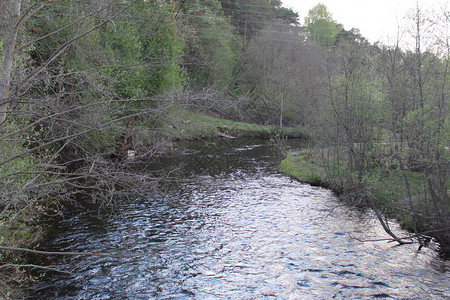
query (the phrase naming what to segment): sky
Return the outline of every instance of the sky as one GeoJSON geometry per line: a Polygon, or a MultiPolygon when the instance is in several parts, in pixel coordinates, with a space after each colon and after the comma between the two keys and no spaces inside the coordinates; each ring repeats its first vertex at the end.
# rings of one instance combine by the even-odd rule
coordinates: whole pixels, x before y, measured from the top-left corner
{"type": "Polygon", "coordinates": [[[372,43],[379,41],[389,45],[395,42],[399,26],[403,28],[407,27],[405,18],[416,6],[416,1],[421,8],[428,10],[433,9],[439,9],[445,6],[449,7],[450,0],[352,0],[282,0],[283,6],[291,8],[299,13],[301,25],[305,17],[310,9],[319,3],[325,4],[333,16],[334,20],[343,25],[345,29],[357,28],[360,29],[362,35],[372,43]]]}

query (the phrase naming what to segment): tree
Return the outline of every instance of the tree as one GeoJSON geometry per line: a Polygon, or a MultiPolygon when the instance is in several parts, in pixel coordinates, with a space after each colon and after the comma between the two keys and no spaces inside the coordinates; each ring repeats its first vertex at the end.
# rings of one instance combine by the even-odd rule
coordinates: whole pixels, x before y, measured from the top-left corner
{"type": "Polygon", "coordinates": [[[448,50],[433,53],[434,49],[442,49],[444,37],[432,42],[437,31],[429,20],[440,18],[425,18],[419,8],[413,17],[413,35],[415,42],[412,50],[406,52],[400,48],[400,40],[395,46],[378,48],[370,45],[354,30],[340,32],[334,48],[329,53],[327,64],[328,78],[327,95],[317,120],[321,126],[318,135],[324,155],[324,165],[332,182],[358,205],[373,209],[380,222],[393,239],[401,244],[411,242],[395,235],[389,228],[386,218],[394,215],[400,223],[414,233],[414,237],[423,246],[431,233],[441,241],[444,249],[448,245],[449,237],[448,154],[444,149],[448,138],[448,79],[448,50]],[[396,182],[395,188],[386,183],[386,178],[396,182]]]}
{"type": "Polygon", "coordinates": [[[242,44],[239,38],[233,31],[232,25],[227,17],[225,17],[219,1],[201,1],[197,3],[186,2],[184,7],[182,21],[187,47],[185,58],[186,66],[188,70],[191,87],[198,90],[207,87],[213,87],[221,90],[226,88],[231,85],[235,78],[237,68],[240,61],[242,44]]]}
{"type": "Polygon", "coordinates": [[[333,48],[336,42],[338,33],[342,30],[342,26],[338,24],[333,20],[332,15],[324,4],[318,4],[310,10],[305,18],[305,26],[307,30],[310,34],[312,39],[317,43],[326,49],[330,49],[333,48]]]}
{"type": "Polygon", "coordinates": [[[222,8],[225,14],[226,15],[231,17],[231,21],[239,33],[242,37],[244,46],[246,45],[248,40],[249,40],[261,29],[268,23],[272,21],[276,18],[281,18],[285,24],[297,24],[298,14],[289,9],[281,7],[281,1],[255,0],[220,0],[222,4],[222,8]]]}
{"type": "Polygon", "coordinates": [[[275,18],[282,21],[284,24],[289,25],[297,25],[299,24],[298,20],[299,16],[298,13],[289,8],[283,7],[281,1],[270,1],[275,13],[275,18]]]}
{"type": "Polygon", "coordinates": [[[405,170],[409,169],[424,174],[423,184],[425,188],[425,195],[421,201],[416,201],[410,196],[409,203],[412,214],[412,226],[416,232],[426,229],[436,230],[436,236],[444,243],[448,245],[450,240],[449,230],[450,226],[450,199],[448,193],[448,185],[449,155],[445,148],[448,142],[449,122],[448,83],[449,85],[448,68],[449,55],[448,34],[439,30],[440,26],[448,27],[449,19],[438,15],[433,18],[427,17],[418,5],[412,18],[413,24],[414,50],[405,56],[405,65],[411,82],[409,89],[410,109],[406,114],[404,121],[405,127],[403,131],[407,144],[406,159],[399,157],[399,162],[404,175],[404,184],[410,190],[411,186],[405,170]],[[443,48],[442,40],[447,40],[447,49],[443,48]],[[437,54],[433,53],[433,49],[441,49],[437,54]],[[441,20],[441,23],[430,20],[441,20]]]}
{"type": "Polygon", "coordinates": [[[11,2],[11,11],[9,24],[7,25],[8,29],[7,39],[4,43],[4,55],[3,62],[1,67],[0,90],[0,128],[5,121],[7,116],[8,105],[11,86],[12,68],[16,46],[16,44],[19,28],[22,22],[21,17],[21,10],[22,0],[15,0],[11,2]]]}
{"type": "Polygon", "coordinates": [[[319,77],[321,63],[319,59],[321,51],[308,44],[304,40],[302,31],[297,27],[274,23],[261,30],[250,44],[246,52],[245,66],[242,75],[242,80],[247,90],[252,90],[252,106],[251,110],[259,121],[263,123],[276,123],[281,127],[286,125],[305,124],[308,118],[308,113],[313,105],[315,80],[319,77]]]}
{"type": "Polygon", "coordinates": [[[376,81],[369,56],[370,48],[360,44],[353,40],[342,41],[330,56],[328,60],[328,98],[331,116],[328,117],[331,122],[324,126],[332,130],[330,137],[335,140],[330,143],[337,147],[344,146],[347,154],[347,169],[351,172],[356,171],[361,179],[367,169],[368,157],[375,139],[375,133],[374,129],[377,125],[376,114],[373,113],[377,108],[377,95],[375,85],[376,81]]]}

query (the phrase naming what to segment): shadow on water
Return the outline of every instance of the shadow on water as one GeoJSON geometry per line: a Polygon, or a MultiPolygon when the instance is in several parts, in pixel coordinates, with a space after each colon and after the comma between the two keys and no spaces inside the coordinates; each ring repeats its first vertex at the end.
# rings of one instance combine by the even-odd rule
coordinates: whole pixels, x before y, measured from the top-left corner
{"type": "MultiPolygon", "coordinates": [[[[32,298],[45,299],[292,299],[365,298],[427,298],[444,299],[450,297],[450,282],[449,263],[439,259],[432,249],[418,252],[415,245],[395,247],[385,242],[362,242],[358,241],[387,237],[372,215],[342,207],[329,191],[296,182],[276,172],[280,157],[268,141],[232,139],[189,143],[182,146],[189,150],[187,154],[162,159],[151,165],[152,169],[172,170],[160,193],[122,203],[114,212],[101,220],[85,214],[74,214],[62,222],[54,239],[46,246],[46,250],[97,251],[127,254],[131,257],[75,257],[55,258],[54,262],[74,274],[48,274],[41,282],[32,298]]],[[[400,231],[399,227],[392,223],[394,230],[400,231]]]]}

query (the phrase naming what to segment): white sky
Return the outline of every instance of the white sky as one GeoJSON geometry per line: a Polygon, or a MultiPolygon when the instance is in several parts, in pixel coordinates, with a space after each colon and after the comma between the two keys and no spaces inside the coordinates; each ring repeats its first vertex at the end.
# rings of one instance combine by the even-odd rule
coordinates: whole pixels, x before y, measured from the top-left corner
{"type": "Polygon", "coordinates": [[[445,6],[449,6],[449,0],[350,0],[281,0],[284,6],[291,8],[299,13],[299,19],[302,25],[309,10],[319,3],[325,4],[333,16],[334,20],[343,25],[345,29],[349,30],[352,28],[359,28],[362,35],[372,43],[377,41],[381,41],[385,44],[392,44],[397,34],[399,25],[404,31],[405,23],[405,16],[415,7],[417,1],[422,9],[439,9],[445,6]]]}

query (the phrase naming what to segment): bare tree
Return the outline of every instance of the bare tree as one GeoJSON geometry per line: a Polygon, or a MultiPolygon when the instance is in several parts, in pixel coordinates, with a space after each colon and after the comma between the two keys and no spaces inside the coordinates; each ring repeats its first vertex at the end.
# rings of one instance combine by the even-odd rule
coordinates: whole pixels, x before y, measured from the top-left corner
{"type": "Polygon", "coordinates": [[[306,125],[310,116],[309,112],[316,103],[315,88],[323,71],[323,65],[320,61],[321,48],[306,43],[304,32],[297,27],[293,27],[282,24],[272,24],[261,31],[248,47],[246,55],[247,59],[242,76],[244,82],[251,87],[254,104],[253,109],[262,122],[276,123],[280,126],[299,124],[306,125]]]}

